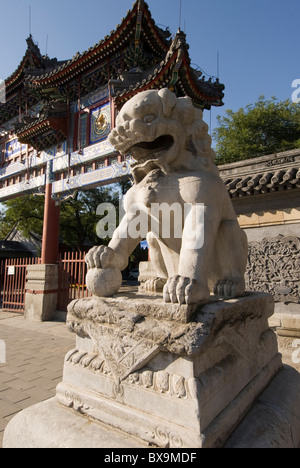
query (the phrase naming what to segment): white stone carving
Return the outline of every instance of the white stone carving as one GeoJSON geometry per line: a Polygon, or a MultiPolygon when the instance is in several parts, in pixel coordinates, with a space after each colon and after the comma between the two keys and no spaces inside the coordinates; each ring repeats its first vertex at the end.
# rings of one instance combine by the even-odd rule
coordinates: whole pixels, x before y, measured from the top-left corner
{"type": "Polygon", "coordinates": [[[80,413],[160,447],[211,447],[222,446],[227,437],[261,391],[282,366],[277,347],[276,334],[269,328],[268,321],[273,312],[274,305],[271,296],[264,294],[250,294],[238,299],[233,299],[197,306],[164,303],[161,297],[147,296],[138,293],[128,297],[101,298],[93,297],[74,301],[69,305],[67,324],[77,336],[76,348],[66,354],[63,381],[58,387],[56,397],[58,402],[80,413]],[[182,309],[180,314],[174,314],[174,309],[182,309]],[[185,310],[188,320],[183,320],[185,310]]]}
{"type": "MultiPolygon", "coordinates": [[[[247,259],[247,245],[246,236],[240,228],[229,197],[214,162],[215,154],[211,147],[211,141],[200,110],[195,109],[190,98],[178,98],[168,89],[141,92],[124,105],[117,119],[117,126],[111,133],[109,138],[114,147],[123,154],[131,153],[135,161],[132,165],[132,171],[135,182],[134,186],[128,191],[125,202],[125,215],[119,227],[115,232],[108,248],[101,247],[92,249],[87,255],[87,264],[89,269],[99,269],[93,273],[95,283],[99,274],[104,282],[106,281],[101,270],[116,267],[120,270],[126,268],[129,256],[143,237],[132,238],[128,227],[139,215],[131,209],[138,203],[148,222],[147,239],[150,246],[150,255],[160,281],[154,283],[161,286],[165,284],[163,292],[165,302],[184,304],[204,303],[209,301],[211,291],[222,297],[236,297],[243,294],[245,288],[244,275],[247,259]],[[153,232],[153,204],[163,204],[171,209],[174,205],[184,213],[187,205],[191,210],[190,217],[181,217],[180,237],[176,231],[177,226],[172,226],[168,236],[163,234],[163,220],[158,223],[157,232],[153,232]],[[192,244],[189,241],[192,213],[196,213],[193,226],[197,226],[197,232],[201,232],[204,243],[192,244]],[[197,210],[197,206],[203,206],[201,220],[197,210]]],[[[90,285],[91,290],[97,295],[94,286],[90,285]]],[[[118,288],[116,284],[113,292],[117,292],[118,288]]]]}

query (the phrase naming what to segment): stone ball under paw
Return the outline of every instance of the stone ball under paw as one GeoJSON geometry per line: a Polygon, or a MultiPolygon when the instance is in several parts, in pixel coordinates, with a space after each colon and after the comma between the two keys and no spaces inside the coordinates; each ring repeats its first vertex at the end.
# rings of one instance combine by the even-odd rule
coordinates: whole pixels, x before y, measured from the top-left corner
{"type": "Polygon", "coordinates": [[[100,297],[108,297],[112,296],[117,293],[120,288],[122,284],[122,275],[120,271],[115,267],[103,269],[95,268],[89,270],[86,277],[86,284],[89,291],[94,295],[100,297]]]}

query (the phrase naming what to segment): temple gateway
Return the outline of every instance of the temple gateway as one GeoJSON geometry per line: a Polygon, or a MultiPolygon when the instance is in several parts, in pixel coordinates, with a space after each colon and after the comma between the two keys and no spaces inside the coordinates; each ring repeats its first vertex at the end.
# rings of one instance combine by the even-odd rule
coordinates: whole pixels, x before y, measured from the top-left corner
{"type": "MultiPolygon", "coordinates": [[[[220,167],[221,182],[216,167],[212,167],[213,151],[201,158],[186,129],[203,130],[202,113],[194,111],[223,105],[224,87],[216,78],[207,80],[191,66],[185,34],[180,29],[174,37],[155,25],[146,2],[137,0],[115,31],[85,52],[63,62],[43,56],[31,36],[27,39],[27,50],[17,70],[5,82],[7,99],[0,107],[1,142],[0,201],[32,193],[45,194],[44,227],[41,263],[27,266],[25,319],[51,320],[57,307],[58,267],[59,205],[77,191],[112,183],[130,175],[131,149],[137,163],[131,167],[136,182],[127,195],[139,200],[148,208],[151,193],[160,200],[162,192],[167,200],[187,200],[194,205],[202,201],[206,209],[205,248],[191,248],[187,241],[165,243],[160,251],[160,237],[154,238],[153,261],[147,262],[139,291],[116,294],[122,283],[121,270],[133,248],[132,237],[115,236],[108,246],[95,246],[86,256],[88,267],[86,282],[91,296],[73,300],[68,306],[67,325],[76,336],[76,346],[65,355],[63,379],[56,388],[56,396],[21,411],[6,425],[3,448],[108,448],[261,448],[298,448],[300,441],[300,412],[299,337],[300,333],[299,294],[299,187],[300,150],[265,156],[220,167]],[[175,153],[168,144],[163,157],[144,159],[144,139],[138,140],[139,148],[132,146],[131,134],[147,135],[145,100],[139,91],[162,90],[148,93],[161,110],[157,119],[169,132],[170,122],[176,122],[172,133],[178,135],[175,170],[163,176],[156,169],[165,169],[175,153]],[[156,262],[157,276],[166,280],[163,291],[142,284],[156,262]],[[141,131],[132,132],[128,122],[140,122],[141,131]],[[151,169],[142,182],[138,180],[147,163],[151,169]],[[189,96],[193,102],[175,98],[171,89],[178,98],[189,96]],[[111,291],[112,277],[119,276],[111,291]],[[278,302],[275,316],[273,298],[278,302]],[[247,257],[246,288],[244,279],[247,257]]],[[[199,141],[208,144],[207,128],[199,141]]]]}
{"type": "Polygon", "coordinates": [[[190,96],[195,106],[204,109],[223,105],[224,87],[218,80],[206,80],[200,71],[192,68],[185,35],[180,29],[173,39],[168,30],[163,30],[155,24],[146,2],[138,0],[114,31],[85,52],[76,54],[72,59],[61,62],[42,55],[31,35],[27,40],[27,49],[21,62],[14,73],[5,80],[6,92],[6,102],[0,105],[0,148],[1,152],[0,169],[0,202],[29,193],[45,193],[45,216],[42,263],[54,263],[57,258],[57,240],[59,225],[59,204],[73,192],[112,183],[130,174],[130,156],[121,158],[106,138],[115,124],[116,114],[127,100],[141,91],[167,87],[180,96],[190,96]]]}
{"type": "MultiPolygon", "coordinates": [[[[116,115],[128,100],[141,91],[168,87],[179,96],[189,96],[196,107],[205,110],[223,105],[224,85],[217,79],[205,79],[200,70],[192,67],[186,35],[180,29],[173,38],[168,29],[164,30],[156,25],[146,2],[137,0],[114,31],[83,53],[77,53],[71,60],[62,61],[42,55],[32,36],[28,36],[26,53],[13,74],[5,80],[6,100],[0,106],[0,202],[28,194],[45,194],[45,213],[42,249],[42,264],[53,264],[57,261],[59,228],[59,205],[77,191],[110,184],[130,175],[130,155],[121,156],[108,141],[108,135],[115,125],[116,115]]],[[[240,226],[246,230],[249,242],[249,259],[247,271],[248,289],[270,292],[277,302],[277,311],[281,314],[276,323],[286,336],[295,338],[299,332],[300,279],[299,275],[300,255],[299,233],[300,215],[300,151],[296,149],[287,153],[269,155],[219,167],[221,176],[225,183],[239,218],[240,226]]]]}

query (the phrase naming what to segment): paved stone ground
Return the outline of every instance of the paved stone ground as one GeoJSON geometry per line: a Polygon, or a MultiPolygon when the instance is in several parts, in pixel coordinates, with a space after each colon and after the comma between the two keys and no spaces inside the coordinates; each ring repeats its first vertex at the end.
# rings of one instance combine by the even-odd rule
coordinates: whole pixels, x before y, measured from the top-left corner
{"type": "Polygon", "coordinates": [[[69,332],[64,322],[26,322],[23,315],[0,310],[0,350],[2,350],[4,343],[6,348],[5,364],[1,363],[4,359],[2,353],[0,352],[0,448],[2,448],[4,429],[12,417],[21,410],[54,396],[57,384],[62,380],[64,356],[71,349],[75,347],[75,335],[69,332]]]}

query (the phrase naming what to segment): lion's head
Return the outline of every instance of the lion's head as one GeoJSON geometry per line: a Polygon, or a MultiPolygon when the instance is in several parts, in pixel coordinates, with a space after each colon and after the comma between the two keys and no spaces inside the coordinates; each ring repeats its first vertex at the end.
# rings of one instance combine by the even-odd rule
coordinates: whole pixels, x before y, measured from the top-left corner
{"type": "Polygon", "coordinates": [[[117,118],[116,125],[109,137],[111,144],[123,155],[130,153],[135,161],[132,165],[133,174],[136,182],[141,181],[151,170],[159,168],[166,174],[180,170],[197,171],[201,170],[214,171],[218,170],[214,164],[215,154],[211,147],[211,139],[208,133],[208,127],[202,118],[202,111],[195,109],[190,98],[177,98],[175,94],[166,88],[161,90],[146,91],[138,94],[125,104],[117,118]]]}

